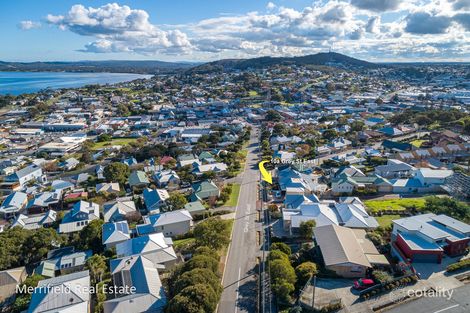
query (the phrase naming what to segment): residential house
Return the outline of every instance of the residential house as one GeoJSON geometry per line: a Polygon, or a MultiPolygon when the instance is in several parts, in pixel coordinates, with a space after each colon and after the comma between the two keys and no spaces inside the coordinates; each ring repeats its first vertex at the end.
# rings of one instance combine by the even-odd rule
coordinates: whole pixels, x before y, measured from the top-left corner
{"type": "Polygon", "coordinates": [[[215,199],[215,198],[219,197],[220,193],[220,191],[218,187],[211,181],[206,180],[199,182],[195,183],[192,185],[193,193],[191,194],[190,201],[207,200],[211,198],[215,199]]]}
{"type": "Polygon", "coordinates": [[[51,184],[52,191],[60,192],[62,194],[68,191],[70,191],[74,189],[75,185],[72,183],[68,181],[60,180],[54,180],[51,184]]]}
{"type": "Polygon", "coordinates": [[[390,179],[395,178],[406,178],[411,177],[416,168],[402,161],[395,159],[389,159],[386,165],[375,166],[375,174],[384,178],[390,179]]]}
{"type": "Polygon", "coordinates": [[[0,214],[2,214],[5,219],[7,219],[13,216],[14,216],[23,210],[27,204],[28,203],[27,194],[22,192],[14,192],[7,196],[0,207],[0,214]]]}
{"type": "Polygon", "coordinates": [[[172,237],[188,233],[193,225],[193,219],[190,213],[187,210],[183,209],[182,210],[178,210],[166,212],[158,214],[151,215],[144,217],[145,224],[137,225],[137,231],[139,235],[151,233],[163,233],[165,236],[172,237]]]}
{"type": "Polygon", "coordinates": [[[340,203],[330,200],[320,201],[307,197],[303,202],[292,205],[296,202],[292,202],[289,206],[282,210],[283,222],[284,229],[291,233],[295,233],[299,230],[301,223],[311,220],[315,220],[317,226],[330,225],[338,225],[353,228],[370,229],[374,229],[379,226],[377,221],[367,213],[365,206],[358,198],[352,197],[343,198],[340,203]]]}
{"type": "Polygon", "coordinates": [[[165,237],[163,233],[155,233],[147,235],[141,236],[116,244],[116,253],[118,258],[128,257],[134,255],[140,255],[144,256],[155,264],[159,264],[167,268],[173,266],[177,260],[177,256],[173,248],[173,242],[171,238],[165,237]]]}
{"type": "Polygon", "coordinates": [[[316,243],[320,248],[326,269],[333,271],[338,275],[347,278],[365,277],[367,270],[374,265],[378,265],[385,266],[389,264],[385,256],[381,255],[370,240],[366,236],[366,232],[361,229],[352,229],[336,225],[315,226],[314,233],[314,239],[316,243]]]}
{"type": "Polygon", "coordinates": [[[161,208],[163,208],[166,204],[166,200],[170,197],[168,192],[164,189],[152,189],[146,188],[143,192],[143,197],[145,205],[149,214],[155,214],[160,213],[161,208]]]}
{"type": "Polygon", "coordinates": [[[48,255],[46,260],[42,261],[35,270],[35,273],[48,278],[71,273],[81,271],[85,268],[86,262],[92,255],[92,250],[80,251],[76,252],[74,246],[70,246],[49,251],[48,255]]]}
{"type": "Polygon", "coordinates": [[[0,271],[0,303],[8,302],[13,300],[16,294],[17,286],[21,284],[26,279],[27,275],[25,267],[16,268],[0,271]]]}
{"type": "Polygon", "coordinates": [[[74,312],[87,313],[90,309],[90,292],[88,291],[90,287],[90,282],[89,271],[77,272],[48,279],[42,280],[38,283],[38,286],[34,290],[27,313],[47,313],[51,312],[58,313],[67,313],[74,312]]]}
{"type": "Polygon", "coordinates": [[[129,227],[127,221],[119,221],[112,223],[107,223],[103,224],[102,229],[102,243],[109,249],[116,246],[116,244],[123,242],[130,239],[130,232],[129,227]]]}
{"type": "Polygon", "coordinates": [[[378,130],[378,132],[385,134],[387,136],[391,137],[403,135],[403,133],[400,129],[388,126],[387,126],[378,130]]]}
{"type": "Polygon", "coordinates": [[[151,183],[150,182],[145,172],[141,171],[133,171],[130,175],[128,179],[129,186],[133,188],[134,187],[139,188],[143,188],[149,185],[151,183]]]}
{"type": "Polygon", "coordinates": [[[199,201],[195,201],[191,202],[188,202],[184,207],[184,209],[188,211],[191,215],[191,216],[195,216],[195,215],[204,213],[206,210],[206,209],[203,204],[199,201]]]}
{"type": "Polygon", "coordinates": [[[377,175],[367,176],[350,176],[347,174],[343,174],[331,180],[332,189],[332,193],[336,195],[346,194],[350,195],[357,191],[360,192],[376,192],[391,193],[393,189],[391,182],[386,179],[382,177],[377,175]]]}
{"type": "Polygon", "coordinates": [[[431,213],[398,219],[393,221],[392,240],[392,252],[398,257],[405,261],[418,262],[441,263],[444,254],[454,256],[464,254],[470,242],[470,225],[464,223],[446,215],[436,215],[431,213]]]}
{"type": "Polygon", "coordinates": [[[174,188],[178,187],[181,182],[180,178],[177,173],[173,170],[162,170],[164,171],[159,171],[155,173],[154,178],[156,182],[158,187],[163,188],[165,187],[170,188],[174,188]]]}
{"type": "Polygon", "coordinates": [[[446,178],[450,177],[454,172],[451,170],[435,170],[427,168],[419,168],[415,173],[415,178],[419,180],[423,186],[428,187],[435,191],[440,190],[440,186],[442,186],[445,182],[446,178]]]}
{"type": "Polygon", "coordinates": [[[66,171],[70,171],[76,168],[80,163],[80,161],[75,158],[68,158],[63,162],[59,163],[59,168],[60,168],[66,171]]]}
{"type": "Polygon", "coordinates": [[[114,222],[124,220],[128,216],[132,214],[137,213],[135,202],[130,198],[125,198],[117,199],[114,201],[103,204],[103,214],[105,222],[114,222]]]}
{"type": "Polygon", "coordinates": [[[217,163],[201,164],[197,164],[194,166],[193,173],[198,176],[200,176],[204,174],[205,173],[210,172],[221,173],[226,171],[228,167],[225,163],[219,162],[217,163]]]}
{"type": "Polygon", "coordinates": [[[61,222],[59,226],[59,233],[67,233],[79,231],[83,229],[90,222],[95,219],[99,219],[99,205],[93,202],[79,201],[73,207],[64,217],[61,222]]]}
{"type": "Polygon", "coordinates": [[[185,154],[184,155],[180,155],[177,159],[178,163],[177,162],[179,168],[190,165],[192,169],[195,165],[201,164],[198,158],[192,154],[185,154]]]}
{"type": "Polygon", "coordinates": [[[352,145],[352,142],[349,140],[343,137],[338,137],[334,139],[327,145],[330,149],[335,151],[344,150],[348,148],[352,145]]]}
{"type": "Polygon", "coordinates": [[[61,201],[62,195],[61,191],[57,191],[51,192],[47,191],[35,195],[34,198],[29,201],[26,208],[29,213],[38,213],[47,211],[52,209],[56,209],[61,201]]]}
{"type": "Polygon", "coordinates": [[[17,226],[22,228],[31,230],[36,229],[43,227],[50,227],[56,220],[57,216],[57,212],[53,210],[48,210],[47,212],[38,215],[28,216],[21,214],[16,217],[11,227],[17,227],[17,226]]]}
{"type": "Polygon", "coordinates": [[[120,188],[119,183],[98,183],[96,186],[96,192],[99,193],[117,194],[120,192],[120,188]]]}
{"type": "Polygon", "coordinates": [[[132,286],[135,292],[124,294],[119,294],[114,298],[108,300],[103,303],[103,307],[104,313],[150,312],[161,313],[166,305],[167,301],[164,289],[160,279],[157,267],[152,261],[141,255],[137,255],[111,260],[110,269],[113,280],[113,284],[119,288],[130,290],[132,286]]]}
{"type": "Polygon", "coordinates": [[[21,169],[16,171],[16,172],[5,177],[5,182],[17,182],[22,186],[31,181],[38,181],[45,182],[45,178],[43,176],[42,168],[38,166],[34,165],[30,165],[21,169]]]}

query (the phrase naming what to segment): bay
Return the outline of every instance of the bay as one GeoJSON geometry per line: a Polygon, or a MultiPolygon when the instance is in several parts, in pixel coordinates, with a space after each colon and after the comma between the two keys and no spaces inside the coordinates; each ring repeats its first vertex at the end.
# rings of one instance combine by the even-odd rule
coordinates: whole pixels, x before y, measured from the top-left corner
{"type": "Polygon", "coordinates": [[[96,73],[62,72],[0,72],[0,94],[4,95],[7,94],[17,95],[25,93],[32,93],[43,89],[50,88],[54,89],[80,87],[91,84],[111,84],[130,81],[137,79],[149,78],[153,75],[146,75],[126,73],[96,73]]]}

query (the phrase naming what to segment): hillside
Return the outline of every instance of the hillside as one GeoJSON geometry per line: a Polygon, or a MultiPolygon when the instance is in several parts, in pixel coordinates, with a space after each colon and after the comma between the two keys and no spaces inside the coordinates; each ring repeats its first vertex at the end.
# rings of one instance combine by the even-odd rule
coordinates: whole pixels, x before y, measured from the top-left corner
{"type": "Polygon", "coordinates": [[[296,57],[261,57],[249,59],[226,59],[203,64],[190,69],[191,72],[199,72],[199,73],[216,71],[239,70],[243,70],[249,68],[263,68],[275,65],[305,65],[328,66],[345,68],[368,69],[380,67],[379,65],[347,56],[339,53],[329,52],[296,57]]]}
{"type": "Polygon", "coordinates": [[[196,64],[188,63],[178,63],[158,61],[147,61],[112,60],[108,61],[88,61],[66,62],[0,62],[0,71],[31,71],[35,72],[46,71],[88,72],[105,72],[128,73],[156,74],[159,73],[169,73],[193,67],[196,64]]]}

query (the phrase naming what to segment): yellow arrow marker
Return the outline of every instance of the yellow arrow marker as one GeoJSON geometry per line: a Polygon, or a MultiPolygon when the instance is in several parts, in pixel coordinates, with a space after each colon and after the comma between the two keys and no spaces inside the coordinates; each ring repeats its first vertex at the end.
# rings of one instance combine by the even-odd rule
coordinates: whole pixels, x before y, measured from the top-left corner
{"type": "Polygon", "coordinates": [[[265,162],[266,163],[269,163],[269,161],[263,161],[259,163],[259,169],[261,173],[262,177],[262,179],[270,184],[272,184],[272,177],[271,173],[267,171],[264,167],[265,162]]]}

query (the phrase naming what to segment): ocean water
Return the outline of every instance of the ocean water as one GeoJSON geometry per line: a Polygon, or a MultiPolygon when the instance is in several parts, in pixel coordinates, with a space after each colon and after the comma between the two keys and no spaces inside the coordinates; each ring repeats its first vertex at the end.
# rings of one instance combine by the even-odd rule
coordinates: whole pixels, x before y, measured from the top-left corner
{"type": "Polygon", "coordinates": [[[64,88],[80,87],[91,84],[109,84],[129,81],[137,79],[150,78],[151,75],[132,74],[124,73],[87,73],[65,72],[0,72],[0,95],[8,94],[17,95],[25,93],[31,93],[36,92],[42,89],[51,88],[55,89],[64,88]]]}

